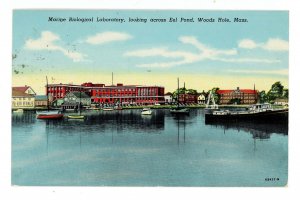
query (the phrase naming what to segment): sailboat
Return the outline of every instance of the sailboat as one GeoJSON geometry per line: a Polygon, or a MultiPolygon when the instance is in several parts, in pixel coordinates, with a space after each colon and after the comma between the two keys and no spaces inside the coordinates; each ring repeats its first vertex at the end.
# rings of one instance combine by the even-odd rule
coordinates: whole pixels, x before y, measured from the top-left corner
{"type": "Polygon", "coordinates": [[[205,109],[205,113],[211,113],[212,111],[219,110],[219,108],[218,103],[217,105],[214,98],[214,94],[213,96],[212,91],[210,91],[210,94],[209,92],[207,103],[205,109]],[[212,105],[209,103],[212,102],[212,105]]]}
{"type": "Polygon", "coordinates": [[[179,103],[179,78],[177,78],[178,87],[177,96],[177,106],[174,108],[170,109],[170,112],[173,114],[189,114],[189,109],[183,106],[180,106],[179,103]]]}
{"type": "Polygon", "coordinates": [[[79,101],[80,99],[79,104],[79,114],[72,115],[68,115],[68,119],[83,119],[86,117],[83,115],[81,115],[81,88],[80,90],[80,96],[79,101]]]}
{"type": "Polygon", "coordinates": [[[47,110],[45,111],[36,111],[37,116],[35,117],[38,119],[59,119],[63,118],[63,115],[60,110],[50,110],[49,102],[48,87],[48,80],[46,75],[46,80],[47,96],[47,110]]]}

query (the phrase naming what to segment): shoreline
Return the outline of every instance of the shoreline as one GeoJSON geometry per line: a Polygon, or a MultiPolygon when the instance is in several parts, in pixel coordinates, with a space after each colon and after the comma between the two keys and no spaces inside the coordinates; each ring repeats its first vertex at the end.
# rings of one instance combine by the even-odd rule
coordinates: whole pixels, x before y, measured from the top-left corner
{"type": "MultiPolygon", "coordinates": [[[[175,105],[147,105],[143,106],[134,106],[122,107],[122,110],[135,109],[151,108],[152,109],[170,109],[176,107],[175,105]]],[[[15,108],[10,110],[14,111],[19,109],[23,109],[25,111],[32,111],[47,110],[47,107],[39,107],[35,108],[15,108]]],[[[220,109],[221,108],[246,108],[250,105],[218,105],[220,109]]],[[[205,105],[188,105],[184,107],[186,107],[192,109],[204,108],[207,106],[205,105]]],[[[50,108],[56,110],[61,108],[50,108]]],[[[102,110],[102,108],[100,109],[94,109],[97,110],[102,110]]],[[[93,110],[91,109],[86,109],[89,110],[93,110]]],[[[86,110],[85,108],[84,110],[86,110]]]]}

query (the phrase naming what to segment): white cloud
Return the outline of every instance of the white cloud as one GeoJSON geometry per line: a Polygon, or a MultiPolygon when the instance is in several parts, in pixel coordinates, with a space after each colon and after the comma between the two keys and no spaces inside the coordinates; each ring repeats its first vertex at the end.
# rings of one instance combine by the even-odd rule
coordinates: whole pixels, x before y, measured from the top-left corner
{"type": "Polygon", "coordinates": [[[260,48],[270,51],[288,51],[289,49],[289,45],[288,41],[277,38],[269,38],[267,42],[263,43],[257,43],[254,41],[250,39],[244,39],[240,41],[239,40],[238,47],[247,49],[251,49],[260,48]]]}
{"type": "Polygon", "coordinates": [[[139,67],[172,67],[187,64],[193,63],[205,60],[211,60],[224,62],[241,63],[249,62],[260,63],[272,63],[281,62],[278,60],[265,59],[249,58],[242,58],[232,57],[238,55],[237,49],[217,49],[209,47],[196,39],[198,38],[191,36],[183,36],[179,37],[179,41],[184,44],[188,44],[193,46],[199,51],[195,53],[184,51],[173,51],[166,48],[158,48],[142,49],[134,51],[129,51],[124,53],[124,56],[137,57],[159,57],[170,58],[174,58],[178,59],[175,61],[159,62],[142,64],[136,65],[139,67]]]}
{"type": "Polygon", "coordinates": [[[137,65],[140,67],[169,67],[190,63],[192,63],[201,59],[198,55],[192,53],[181,51],[171,51],[166,48],[153,48],[149,49],[144,49],[135,51],[127,52],[124,54],[125,56],[142,57],[148,57],[159,56],[167,58],[177,58],[181,60],[177,61],[172,61],[156,63],[144,64],[137,65]]]}
{"type": "Polygon", "coordinates": [[[51,50],[56,50],[60,48],[60,47],[53,44],[54,41],[60,40],[60,37],[57,35],[49,31],[43,31],[40,38],[33,40],[35,39],[30,39],[25,42],[25,46],[27,49],[34,50],[46,50],[44,49],[51,50]]]}
{"type": "Polygon", "coordinates": [[[277,63],[281,62],[280,60],[276,59],[264,59],[248,58],[217,58],[218,61],[228,62],[235,63],[265,63],[269,64],[273,63],[277,63]]]}
{"type": "Polygon", "coordinates": [[[264,49],[271,51],[288,51],[289,49],[289,45],[288,41],[287,41],[281,39],[275,38],[271,38],[261,47],[264,49]]]}
{"type": "Polygon", "coordinates": [[[228,70],[228,72],[237,73],[253,74],[257,74],[272,75],[288,75],[288,69],[279,69],[277,70],[228,70]]]}
{"type": "Polygon", "coordinates": [[[110,31],[106,32],[99,33],[93,36],[88,37],[86,40],[87,43],[95,45],[103,44],[118,41],[125,41],[130,39],[133,38],[132,36],[126,33],[118,32],[108,32],[110,31]]]}
{"type": "Polygon", "coordinates": [[[258,47],[258,43],[257,45],[253,40],[249,39],[245,39],[241,40],[238,44],[238,47],[243,48],[249,49],[253,49],[258,47]]]}
{"type": "Polygon", "coordinates": [[[41,37],[37,39],[28,39],[25,43],[25,48],[31,50],[43,50],[58,51],[62,53],[66,56],[71,59],[75,62],[83,61],[85,56],[84,54],[77,52],[69,50],[59,45],[55,44],[55,42],[60,41],[60,39],[59,35],[56,34],[49,31],[44,31],[41,33],[41,37]]]}

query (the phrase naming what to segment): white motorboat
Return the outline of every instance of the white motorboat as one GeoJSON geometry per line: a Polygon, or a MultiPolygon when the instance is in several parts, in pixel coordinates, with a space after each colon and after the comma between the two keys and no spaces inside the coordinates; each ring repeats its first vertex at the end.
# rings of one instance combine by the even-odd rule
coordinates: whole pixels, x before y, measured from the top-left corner
{"type": "Polygon", "coordinates": [[[143,108],[141,112],[142,115],[151,115],[152,114],[152,110],[149,108],[143,108]]]}
{"type": "Polygon", "coordinates": [[[23,113],[25,111],[22,109],[18,109],[13,111],[15,113],[23,113]]]}

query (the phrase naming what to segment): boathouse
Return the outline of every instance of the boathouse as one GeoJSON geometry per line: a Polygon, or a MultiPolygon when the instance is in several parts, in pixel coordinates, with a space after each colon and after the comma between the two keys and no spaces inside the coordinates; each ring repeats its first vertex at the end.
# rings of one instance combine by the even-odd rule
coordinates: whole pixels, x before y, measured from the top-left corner
{"type": "Polygon", "coordinates": [[[84,92],[83,92],[73,91],[75,92],[71,92],[67,93],[65,97],[64,96],[64,101],[62,105],[62,108],[65,109],[78,109],[80,105],[83,106],[90,106],[91,104],[91,97],[87,94],[84,92]]]}

